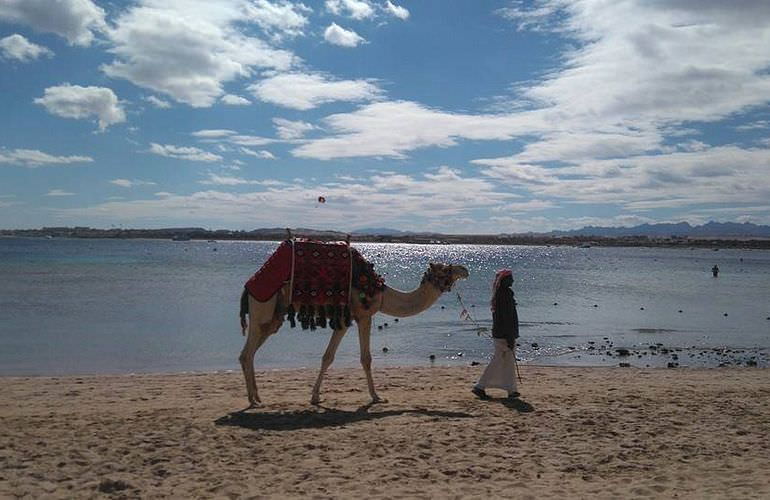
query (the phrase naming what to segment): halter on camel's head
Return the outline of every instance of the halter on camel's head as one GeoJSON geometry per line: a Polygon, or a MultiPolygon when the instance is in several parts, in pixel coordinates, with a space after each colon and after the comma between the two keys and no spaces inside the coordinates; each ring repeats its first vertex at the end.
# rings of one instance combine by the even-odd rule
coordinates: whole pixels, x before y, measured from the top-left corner
{"type": "Polygon", "coordinates": [[[448,265],[437,263],[429,263],[429,269],[424,273],[421,284],[428,282],[438,288],[442,293],[450,291],[455,282],[459,279],[466,279],[469,275],[468,271],[465,267],[458,265],[448,265]]]}

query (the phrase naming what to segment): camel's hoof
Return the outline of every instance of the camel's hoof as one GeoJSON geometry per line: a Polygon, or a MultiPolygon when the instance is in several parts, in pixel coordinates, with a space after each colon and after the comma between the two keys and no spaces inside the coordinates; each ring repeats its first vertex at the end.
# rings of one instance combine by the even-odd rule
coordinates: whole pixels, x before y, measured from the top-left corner
{"type": "Polygon", "coordinates": [[[383,398],[378,397],[380,396],[376,396],[372,398],[371,404],[386,403],[388,402],[388,400],[383,398]]]}

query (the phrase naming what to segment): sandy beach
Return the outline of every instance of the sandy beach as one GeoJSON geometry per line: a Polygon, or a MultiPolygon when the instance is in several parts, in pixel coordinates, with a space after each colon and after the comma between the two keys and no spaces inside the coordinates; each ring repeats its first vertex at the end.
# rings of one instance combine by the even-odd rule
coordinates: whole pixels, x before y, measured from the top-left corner
{"type": "Polygon", "coordinates": [[[501,399],[480,402],[468,390],[484,366],[374,369],[378,391],[388,402],[367,407],[368,395],[360,368],[331,369],[319,408],[308,404],[315,370],[257,372],[263,406],[243,412],[245,397],[241,373],[111,376],[0,378],[0,498],[174,497],[265,498],[308,497],[442,498],[495,497],[540,498],[546,497],[769,498],[770,490],[770,371],[761,369],[671,369],[522,367],[522,399],[527,403],[513,404],[501,399]]]}

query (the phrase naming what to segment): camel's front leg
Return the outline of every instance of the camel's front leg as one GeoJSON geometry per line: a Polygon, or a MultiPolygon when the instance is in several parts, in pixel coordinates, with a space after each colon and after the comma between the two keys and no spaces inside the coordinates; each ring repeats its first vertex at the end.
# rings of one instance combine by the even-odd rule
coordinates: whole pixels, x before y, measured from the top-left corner
{"type": "Polygon", "coordinates": [[[316,405],[320,403],[320,391],[323,379],[327,370],[333,361],[338,347],[348,328],[343,328],[339,330],[334,330],[326,350],[322,358],[322,365],[313,389],[311,399],[311,404],[316,405]]]}
{"type": "Polygon", "coordinates": [[[372,399],[372,403],[387,402],[377,395],[375,389],[371,369],[372,358],[370,350],[370,342],[371,320],[371,316],[365,316],[357,320],[359,337],[360,351],[360,360],[366,376],[369,391],[372,399]]]}

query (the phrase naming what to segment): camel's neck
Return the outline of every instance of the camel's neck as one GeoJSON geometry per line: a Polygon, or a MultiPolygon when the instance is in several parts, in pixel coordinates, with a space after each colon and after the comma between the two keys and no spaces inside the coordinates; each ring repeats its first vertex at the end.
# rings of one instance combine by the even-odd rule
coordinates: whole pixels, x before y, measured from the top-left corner
{"type": "Polygon", "coordinates": [[[380,312],[397,317],[406,317],[418,314],[428,309],[439,297],[441,293],[435,286],[425,283],[415,290],[408,292],[400,291],[386,286],[383,292],[382,301],[380,312]]]}

